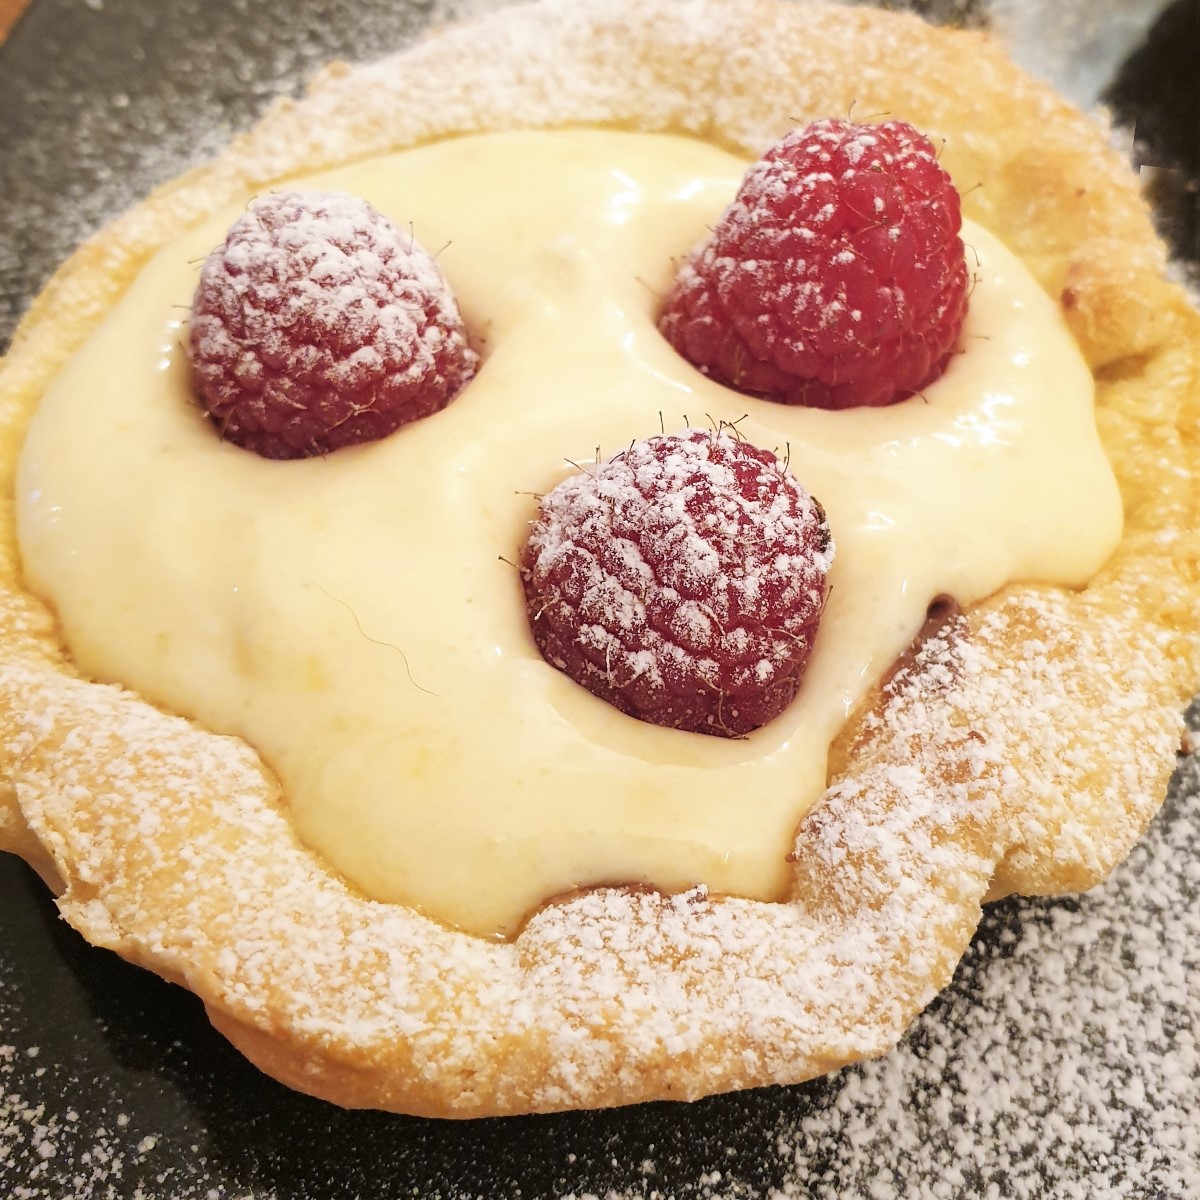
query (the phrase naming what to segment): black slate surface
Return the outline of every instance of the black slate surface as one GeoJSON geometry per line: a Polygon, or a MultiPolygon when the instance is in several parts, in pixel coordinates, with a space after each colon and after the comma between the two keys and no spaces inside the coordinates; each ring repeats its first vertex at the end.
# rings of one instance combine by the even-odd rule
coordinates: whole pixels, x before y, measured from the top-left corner
{"type": "MultiPolygon", "coordinates": [[[[1185,758],[1162,817],[1109,886],[1080,900],[1006,902],[990,910],[954,982],[890,1059],[804,1086],[615,1112],[455,1124],[341,1111],[290,1092],[249,1068],[209,1027],[195,998],[88,946],[60,921],[41,884],[17,861],[0,855],[0,1197],[339,1200],[362,1197],[742,1196],[1063,1196],[1200,1197],[1200,922],[1195,855],[1200,842],[1196,763],[1185,758]]],[[[245,127],[273,96],[297,91],[303,77],[329,58],[367,59],[413,36],[435,11],[429,3],[331,0],[35,0],[0,53],[0,344],[49,272],[89,230],[245,127]]],[[[1138,132],[1137,161],[1153,166],[1166,231],[1180,253],[1200,262],[1195,185],[1200,172],[1200,2],[1176,0],[1149,41],[1098,82],[1117,110],[1138,132]]],[[[933,0],[918,7],[933,19],[985,23],[986,3],[933,0]]]]}

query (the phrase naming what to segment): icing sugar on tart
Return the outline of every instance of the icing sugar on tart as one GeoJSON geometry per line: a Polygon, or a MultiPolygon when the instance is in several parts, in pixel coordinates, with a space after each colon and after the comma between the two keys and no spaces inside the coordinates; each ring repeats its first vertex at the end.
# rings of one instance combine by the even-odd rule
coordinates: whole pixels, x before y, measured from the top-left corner
{"type": "Polygon", "coordinates": [[[75,659],[92,675],[125,683],[165,707],[247,740],[278,775],[302,837],[368,896],[407,904],[475,933],[509,935],[546,898],[595,883],[625,882],[783,900],[788,886],[787,856],[797,821],[825,789],[827,745],[916,632],[936,595],[973,603],[1015,579],[1080,585],[1107,559],[1120,534],[1120,498],[1094,428],[1091,377],[1058,311],[1016,259],[979,226],[965,230],[976,280],[960,353],[942,379],[900,406],[830,413],[749,398],[697,375],[658,335],[653,321],[676,265],[730,201],[745,164],[709,145],[660,135],[583,131],[460,138],[304,181],[305,190],[359,194],[434,247],[485,353],[485,367],[447,409],[373,444],[287,465],[221,443],[193,401],[177,316],[195,290],[196,262],[225,235],[225,213],[164,249],[48,394],[28,435],[19,483],[25,577],[54,604],[75,659]],[[739,742],[702,738],[626,718],[544,664],[530,638],[513,568],[539,493],[587,458],[687,420],[735,423],[741,437],[778,452],[825,507],[838,548],[828,606],[800,694],[778,719],[739,742]]]}
{"type": "MultiPolygon", "coordinates": [[[[946,141],[942,161],[966,195],[966,211],[1019,257],[1070,330],[1096,387],[1095,424],[1120,489],[1125,524],[1113,553],[1086,582],[1000,584],[1036,571],[1003,572],[852,713],[830,748],[828,790],[798,826],[779,902],[721,896],[701,885],[673,895],[604,886],[542,907],[509,942],[457,932],[403,904],[368,899],[298,837],[294,803],[248,743],[167,714],[133,692],[88,681],[64,655],[53,616],[25,585],[8,524],[0,600],[0,840],[44,871],[67,918],[91,939],[194,989],[219,1030],[278,1079],[344,1104],[459,1116],[598,1106],[795,1081],[889,1048],[950,975],[989,895],[1091,887],[1124,856],[1161,801],[1185,702],[1199,683],[1195,455],[1200,321],[1162,274],[1163,257],[1129,174],[1092,124],[1010,66],[988,42],[876,11],[769,4],[581,2],[510,10],[369,68],[330,70],[307,100],[278,108],[216,161],[142,204],[69,262],[31,311],[3,368],[3,461],[11,477],[33,408],[87,337],[94,334],[155,253],[185,231],[218,217],[197,258],[220,238],[231,210],[281,181],[427,144],[435,156],[461,135],[586,124],[692,136],[748,159],[790,126],[835,112],[889,112],[946,141]]],[[[375,615],[306,587],[282,603],[315,614],[338,637],[399,669],[392,653],[373,644],[375,615]]],[[[690,401],[631,413],[643,425],[551,451],[584,459],[660,430],[658,415],[697,418],[690,401]]],[[[669,382],[661,339],[637,336],[636,318],[651,303],[638,283],[603,320],[633,334],[629,346],[669,382]]],[[[498,327],[477,380],[444,412],[401,433],[425,439],[506,362],[498,327]]],[[[163,445],[204,432],[198,416],[171,405],[154,417],[163,445]]],[[[471,321],[470,287],[457,238],[441,257],[471,321]]],[[[521,510],[477,514],[502,543],[533,511],[530,496],[521,510]]],[[[851,560],[828,497],[792,448],[793,467],[829,510],[842,564],[851,560]]],[[[259,509],[201,530],[210,539],[246,534],[259,509]]],[[[519,489],[544,490],[556,477],[539,440],[540,478],[517,480],[519,489]]],[[[856,411],[803,416],[852,432],[863,422],[856,411]]],[[[769,725],[748,742],[705,745],[700,755],[732,754],[773,733],[769,725]]],[[[329,456],[329,478],[340,455],[385,457],[394,440],[329,456]]],[[[519,580],[488,549],[488,569],[519,593],[519,580]]],[[[157,497],[132,528],[167,515],[157,497]]],[[[492,470],[485,442],[467,465],[492,470]]],[[[583,699],[598,725],[618,719],[583,699]]],[[[677,231],[680,255],[701,230],[677,231]]],[[[757,406],[739,399],[730,421],[757,406]]]]}

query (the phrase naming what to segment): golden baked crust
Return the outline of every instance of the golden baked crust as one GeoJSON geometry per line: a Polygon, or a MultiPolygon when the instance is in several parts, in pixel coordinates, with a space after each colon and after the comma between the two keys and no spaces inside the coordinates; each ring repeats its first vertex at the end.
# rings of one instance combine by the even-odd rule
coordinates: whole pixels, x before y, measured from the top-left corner
{"type": "Polygon", "coordinates": [[[1196,443],[1200,398],[1200,319],[1162,275],[1163,258],[1132,180],[1096,125],[1017,72],[987,40],[881,12],[734,0],[579,0],[506,11],[367,69],[330,68],[303,102],[282,104],[217,160],[159,191],[79,251],[55,277],[22,325],[0,375],[0,459],[5,475],[0,597],[0,844],[30,859],[60,891],[61,911],[86,937],[195,990],[216,1026],[252,1059],[291,1086],[346,1104],[455,1117],[607,1105],[799,1080],[889,1048],[953,972],[988,895],[1091,887],[1125,855],[1159,805],[1178,741],[1181,707],[1200,682],[1196,443]],[[797,831],[793,900],[777,905],[705,895],[600,890],[546,906],[511,945],[456,934],[406,909],[357,897],[297,840],[275,782],[249,747],[161,713],[126,691],[77,679],[44,606],[21,588],[13,515],[13,476],[24,426],[41,392],[158,246],[212,212],[284,177],[452,134],[505,128],[593,124],[692,133],[749,155],[794,123],[850,111],[892,114],[947,140],[943,161],[966,196],[965,209],[1017,252],[1063,308],[1097,380],[1098,424],[1126,500],[1126,530],[1115,556],[1084,591],[1012,586],[933,635],[836,744],[829,793],[797,831]]]}

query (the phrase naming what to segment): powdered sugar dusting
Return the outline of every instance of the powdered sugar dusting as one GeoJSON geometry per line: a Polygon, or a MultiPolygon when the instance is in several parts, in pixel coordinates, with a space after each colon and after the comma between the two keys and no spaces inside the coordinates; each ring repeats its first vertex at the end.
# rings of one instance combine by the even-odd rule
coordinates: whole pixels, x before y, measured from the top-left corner
{"type": "MultiPolygon", "coordinates": [[[[616,1155],[628,1169],[614,1195],[727,1196],[953,1195],[1184,1196],[1198,1193],[1196,1131],[1200,1124],[1196,1079],[1197,950],[1194,799],[1199,777],[1189,761],[1180,795],[1127,865],[1100,891],[1069,903],[1010,901],[985,918],[990,938],[977,944],[959,971],[957,989],[923,1016],[897,1052],[821,1085],[766,1094],[760,1113],[778,1120],[772,1184],[734,1155],[740,1100],[736,1096],[662,1116],[658,1107],[634,1115],[619,1141],[592,1140],[593,1155],[576,1155],[588,1126],[522,1122],[560,1173],[545,1195],[598,1195],[608,1190],[596,1184],[616,1155]]],[[[1146,642],[1134,621],[1110,621],[1103,642],[1134,647],[1119,673],[1095,694],[1110,696],[1130,680],[1129,703],[1114,720],[1132,722],[1127,745],[1091,747],[1087,732],[1109,719],[1091,696],[1087,726],[1034,741],[1084,771],[1092,753],[1113,754],[1134,804],[1126,826],[1130,838],[1157,795],[1152,764],[1169,751],[1178,685],[1163,682],[1161,648],[1146,642]]],[[[71,1182],[92,1143],[111,1154],[111,1130],[72,1140],[14,1093],[3,1102],[1,1150],[53,1145],[45,1173],[32,1178],[18,1149],[22,1185],[38,1197],[123,1195],[123,1184],[105,1179],[90,1193],[71,1182]]],[[[106,799],[80,845],[80,861],[103,873],[104,851],[133,806],[138,822],[170,819],[152,794],[106,799]]],[[[84,872],[70,907],[75,919],[106,941],[124,937],[107,904],[89,896],[84,872]]],[[[282,984],[300,995],[318,985],[338,946],[311,937],[303,945],[321,955],[313,967],[284,966],[282,984]]],[[[42,736],[51,741],[81,714],[56,683],[48,692],[42,736]]],[[[664,1046],[693,1053],[677,997],[654,1027],[664,1046]]],[[[146,953],[191,961],[192,945],[171,946],[165,917],[146,937],[146,953]]],[[[563,961],[577,996],[585,986],[587,952],[574,949],[563,961]]],[[[621,922],[591,928],[586,945],[624,937],[629,910],[622,901],[621,922]]],[[[451,1163],[468,1134],[450,1126],[433,1138],[451,1163]]],[[[1068,634],[1030,637],[1028,659],[1040,663],[1068,634]]],[[[468,1195],[482,1189],[450,1182],[421,1186],[422,1195],[468,1195]]],[[[25,707],[28,687],[47,684],[41,670],[9,678],[25,707]]],[[[10,1076],[31,1042],[0,1052],[0,1080],[10,1076]]],[[[249,934],[248,972],[268,970],[253,941],[270,928],[261,922],[249,934]]],[[[254,862],[244,892],[252,908],[255,887],[279,881],[254,862]]],[[[961,754],[965,774],[1002,769],[985,756],[961,754]]],[[[234,980],[240,957],[223,947],[220,978],[234,980]]],[[[601,978],[607,998],[619,996],[626,977],[605,971],[601,978]]],[[[395,1190],[402,1165],[362,1194],[395,1190]]],[[[219,841],[228,824],[200,831],[196,849],[219,841]]],[[[351,901],[336,891],[323,899],[327,918],[351,901]]],[[[697,947],[698,960],[720,972],[710,941],[697,947]]],[[[632,973],[645,1011],[645,957],[632,973]]],[[[181,927],[188,938],[201,931],[199,909],[181,927]]],[[[1029,701],[1031,692],[1018,688],[1006,713],[1029,701]]],[[[405,1028],[403,1006],[387,1000],[384,1007],[405,1028]]],[[[393,1168],[384,1148],[399,1125],[389,1125],[378,1158],[393,1168]]],[[[1037,703],[1027,709],[1026,724],[1044,723],[1037,703]]],[[[952,687],[956,672],[944,663],[936,675],[952,687]]],[[[168,1181],[158,1184],[158,1195],[186,1195],[168,1181]]],[[[710,932],[713,918],[704,898],[696,898],[710,932]]],[[[84,803],[77,793],[56,801],[69,808],[84,803]]],[[[979,859],[969,858],[966,883],[978,874],[979,859]]],[[[42,833],[60,849],[63,841],[47,824],[42,833]]],[[[756,948],[767,959],[775,952],[769,939],[756,948]]],[[[76,745],[83,763],[96,748],[76,745]]],[[[330,1180],[324,1194],[333,1196],[343,1184],[330,1180]]],[[[1074,711],[1059,703],[1056,718],[1074,711]]],[[[1120,787],[1105,800],[1120,803],[1120,787]]],[[[526,1196],[537,1188],[522,1178],[526,1196]]]]}
{"type": "MultiPolygon", "coordinates": [[[[973,931],[995,862],[1019,842],[1028,813],[1049,824],[1059,818],[1050,789],[1075,795],[1071,749],[1092,714],[1066,702],[1079,683],[1072,667],[1043,649],[1046,634],[1009,644],[1014,624],[1036,611],[1041,629],[1080,631],[1063,606],[1024,596],[1011,617],[996,611],[969,642],[947,633],[893,681],[891,702],[874,719],[875,752],[804,821],[796,847],[796,902],[789,906],[711,899],[701,890],[674,898],[603,891],[542,910],[512,947],[442,931],[406,909],[359,900],[300,846],[275,792],[246,747],[190,729],[115,690],[63,683],[33,665],[9,664],[0,679],[6,693],[34,697],[9,740],[23,753],[18,796],[34,830],[75,884],[63,899],[65,909],[91,940],[123,949],[203,987],[211,1002],[241,1022],[285,1021],[293,1038],[352,1043],[395,1063],[417,1091],[465,1106],[473,1095],[520,1104],[530,1067],[481,1055],[477,1039],[537,1037],[534,1104],[549,1107],[639,1096],[667,1069],[684,1095],[771,1077],[801,1079],[827,1062],[883,1052],[948,977],[973,931]],[[1019,788],[1006,782],[1016,743],[1054,754],[1027,760],[1019,788]],[[156,816],[169,834],[146,840],[143,818],[156,816]],[[580,1037],[598,1006],[607,1011],[604,1026],[580,1037]],[[87,787],[61,787],[64,772],[90,780],[87,787]],[[1047,738],[1044,712],[1054,709],[1062,718],[1047,738]],[[986,649],[997,642],[1006,649],[999,662],[986,649]],[[730,1042],[746,1047],[742,1058],[727,1055],[730,1042]]],[[[1111,700],[1136,736],[1121,775],[1129,791],[1096,798],[1103,856],[1123,853],[1112,832],[1131,841],[1157,801],[1163,756],[1177,740],[1173,691],[1156,665],[1155,638],[1099,616],[1095,629],[1128,687],[1111,700]]]]}
{"type": "MultiPolygon", "coordinates": [[[[430,295],[445,308],[452,304],[447,285],[430,258],[396,230],[372,219],[370,207],[353,196],[321,193],[292,193],[258,201],[247,215],[236,223],[223,254],[215,256],[215,268],[207,272],[215,290],[228,294],[231,306],[283,312],[285,324],[291,324],[303,314],[312,316],[330,332],[347,327],[352,338],[366,342],[374,331],[372,307],[382,307],[392,301],[388,264],[399,259],[418,296],[430,295]]],[[[411,319],[405,324],[389,308],[387,324],[379,330],[381,355],[403,359],[411,356],[409,345],[415,333],[411,319]]]]}
{"type": "Polygon", "coordinates": [[[636,443],[593,472],[571,476],[543,498],[520,563],[532,630],[545,659],[617,707],[656,724],[727,735],[743,734],[774,719],[795,693],[824,605],[835,546],[823,512],[787,468],[768,453],[740,441],[724,429],[693,430],[636,443]]]}
{"type": "MultiPolygon", "coordinates": [[[[811,821],[798,842],[801,873],[835,863],[837,872],[811,883],[851,919],[826,925],[806,903],[771,908],[770,928],[746,920],[752,906],[691,893],[672,899],[598,892],[540,914],[512,950],[450,936],[419,962],[409,960],[410,916],[352,898],[296,848],[277,856],[286,819],[274,813],[250,758],[232,741],[210,746],[200,779],[163,764],[174,797],[151,793],[53,796],[27,773],[22,802],[54,823],[38,830],[52,846],[69,837],[81,880],[97,873],[114,850],[142,864],[100,902],[82,883],[67,908],[93,939],[134,949],[121,929],[155,896],[151,942],[137,941],[173,973],[215,973],[233,1007],[251,1015],[265,998],[287,996],[299,1033],[384,1043],[401,1030],[440,1064],[480,1064],[475,1039],[541,1032],[562,1069],[541,1093],[549,1103],[571,1100],[589,1080],[636,1084],[636,1061],[585,1050],[576,1023],[602,1001],[635,1055],[663,1053],[694,1068],[711,1060],[711,1039],[754,1031],[757,1047],[742,1069],[788,1071],[794,1047],[820,1033],[827,1053],[876,1053],[902,1033],[911,1005],[929,1001],[938,973],[952,970],[956,954],[941,939],[968,939],[996,849],[1013,834],[1002,808],[974,788],[1006,764],[1014,714],[1042,723],[1027,703],[1030,689],[1049,702],[1072,676],[1030,642],[1015,666],[996,669],[986,646],[1008,619],[997,613],[973,644],[951,631],[935,638],[894,684],[892,702],[881,714],[885,750],[857,784],[847,783],[811,821]],[[189,869],[164,889],[127,809],[182,827],[189,869]],[[461,1004],[463,981],[483,970],[489,1022],[481,1026],[462,1009],[452,1037],[429,1027],[413,993],[433,987],[447,1004],[461,1004]],[[247,902],[227,917],[215,910],[204,879],[215,868],[235,875],[247,902]],[[668,947],[691,963],[682,979],[660,973],[668,947]],[[878,975],[879,961],[898,957],[911,967],[913,991],[891,968],[878,975]],[[246,791],[214,804],[205,781],[226,795],[229,774],[246,791]],[[695,1006],[720,997],[719,1015],[697,1024],[695,1006]],[[913,803],[889,812],[887,788],[898,786],[913,803]],[[356,980],[330,1003],[330,974],[356,980]],[[302,895],[310,915],[300,923],[288,915],[302,895]],[[963,736],[958,720],[967,713],[978,736],[963,736]],[[868,812],[842,802],[857,791],[868,812]],[[90,827],[78,823],[86,807],[96,815],[90,827]]],[[[1007,933],[978,944],[960,972],[960,987],[920,1021],[896,1053],[829,1083],[776,1101],[774,1186],[735,1175],[689,1174],[687,1157],[658,1158],[645,1186],[612,1195],[837,1196],[888,1171],[881,1195],[905,1195],[906,1182],[937,1180],[931,1195],[954,1196],[954,1186],[1002,1189],[1051,1178],[1066,1196],[1122,1197],[1129,1178],[1161,1180],[1167,1194],[1185,1195],[1196,1182],[1197,1049],[1188,963],[1196,964],[1195,914],[1170,898],[1187,885],[1192,824],[1181,809],[1108,889],[1066,906],[1024,901],[999,908],[989,924],[1007,933]],[[1064,1027],[1084,1044],[1103,1037],[1114,1071],[1135,1072],[1158,1114],[1152,1128],[1128,1127],[1124,1096],[1061,1063],[1064,1027]],[[1157,982],[1161,1017],[1127,1024],[1121,1015],[1145,996],[1082,986],[1097,955],[1130,959],[1121,988],[1135,988],[1139,973],[1157,982]],[[961,1121],[976,1134],[957,1143],[940,1140],[961,1121]],[[1129,1138],[1145,1147],[1139,1163],[1118,1153],[1129,1138]],[[685,1179],[685,1186],[655,1191],[657,1173],[685,1179]],[[1146,927],[1128,922],[1126,905],[1150,915],[1146,927]],[[1095,946],[1095,930],[1128,948],[1095,946]],[[1045,1158],[1067,1145],[1070,1158],[1045,1158]]],[[[118,706],[122,739],[139,770],[162,748],[170,719],[143,713],[116,692],[55,687],[24,747],[36,762],[38,741],[86,708],[118,706]]],[[[10,1097],[4,1115],[23,1143],[80,1155],[74,1133],[10,1097]]],[[[1152,730],[1163,714],[1153,673],[1128,695],[1126,716],[1151,740],[1146,766],[1164,749],[1152,730]]],[[[113,1158],[150,1143],[111,1131],[98,1138],[97,1183],[107,1182],[113,1158]]],[[[1150,669],[1153,637],[1128,652],[1131,679],[1150,669]]],[[[72,753],[89,773],[100,748],[75,735],[72,753]]],[[[38,689],[41,671],[8,672],[4,684],[38,689]]],[[[1126,640],[1130,633],[1106,617],[1097,636],[1126,640]]],[[[1053,604],[1040,611],[1052,631],[1065,613],[1053,604]]],[[[35,1175],[28,1196],[53,1196],[45,1189],[35,1175]]]]}
{"type": "Polygon", "coordinates": [[[787,133],[750,167],[736,196],[711,235],[679,273],[660,316],[659,328],[680,353],[705,373],[737,389],[789,403],[830,408],[889,404],[935,382],[956,343],[966,311],[967,276],[962,255],[960,195],[938,164],[930,141],[903,121],[861,126],[841,119],[823,119],[787,133]],[[908,247],[905,256],[895,255],[892,242],[908,247]],[[868,336],[858,325],[865,312],[868,336]]]}
{"type": "Polygon", "coordinates": [[[359,0],[325,0],[320,6],[281,0],[256,0],[251,19],[239,4],[176,0],[169,9],[97,3],[41,6],[47,11],[30,13],[13,35],[5,66],[7,93],[25,112],[38,114],[7,141],[3,178],[7,218],[0,236],[0,343],[5,344],[15,321],[58,264],[89,235],[155,188],[224,149],[232,136],[283,99],[299,95],[308,80],[332,59],[363,60],[410,41],[426,28],[501,7],[512,0],[417,0],[413,3],[364,3],[359,0]],[[51,55],[17,53],[25,34],[54,46],[51,55]],[[86,91],[79,88],[80,78],[94,81],[86,91]]]}
{"type": "Polygon", "coordinates": [[[197,391],[225,438],[269,458],[315,455],[388,435],[399,426],[443,408],[474,374],[477,363],[447,282],[426,250],[363,200],[348,195],[289,192],[260,197],[204,262],[190,317],[189,350],[197,391]]]}
{"type": "MultiPolygon", "coordinates": [[[[40,1046],[0,1045],[0,1177],[5,1183],[7,1200],[59,1200],[69,1194],[74,1200],[152,1200],[169,1195],[174,1200],[216,1200],[219,1193],[201,1178],[209,1161],[204,1155],[194,1154],[195,1171],[179,1171],[173,1154],[168,1161],[156,1153],[161,1138],[140,1132],[140,1126],[118,1103],[92,1110],[67,1102],[53,1109],[42,1098],[28,1099],[14,1087],[30,1072],[27,1063],[41,1060],[40,1046]]],[[[61,1089],[67,1095],[77,1083],[69,1063],[50,1059],[32,1072],[41,1096],[52,1096],[61,1089]]],[[[0,1013],[6,1011],[0,989],[0,1013]]]]}

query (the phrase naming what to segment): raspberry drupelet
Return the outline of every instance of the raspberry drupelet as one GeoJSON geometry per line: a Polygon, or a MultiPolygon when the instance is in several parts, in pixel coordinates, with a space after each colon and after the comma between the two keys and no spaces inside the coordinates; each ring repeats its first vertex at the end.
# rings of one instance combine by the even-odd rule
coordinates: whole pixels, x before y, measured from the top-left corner
{"type": "Polygon", "coordinates": [[[797,693],[824,606],[834,546],[823,510],[776,457],[722,430],[691,430],[638,442],[594,470],[570,477],[542,498],[519,564],[531,630],[544,659],[626,714],[663,726],[723,736],[742,736],[778,717],[797,693]]]}
{"type": "Polygon", "coordinates": [[[225,241],[205,259],[194,300],[188,337],[193,379],[203,405],[225,439],[267,458],[286,459],[313,456],[384,437],[402,425],[442,409],[472,377],[477,365],[452,293],[437,264],[413,239],[361,198],[339,194],[289,192],[265,196],[232,226],[225,241]]]}
{"type": "Polygon", "coordinates": [[[942,374],[957,344],[967,307],[968,277],[962,240],[960,196],[928,140],[902,120],[867,126],[829,118],[788,134],[750,168],[736,197],[711,236],[679,271],[658,321],[661,332],[685,359],[718,381],[746,393],[789,404],[828,408],[887,405],[920,391],[942,374]]]}

